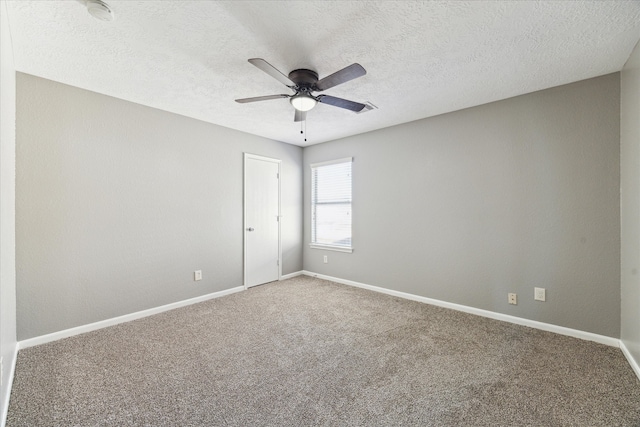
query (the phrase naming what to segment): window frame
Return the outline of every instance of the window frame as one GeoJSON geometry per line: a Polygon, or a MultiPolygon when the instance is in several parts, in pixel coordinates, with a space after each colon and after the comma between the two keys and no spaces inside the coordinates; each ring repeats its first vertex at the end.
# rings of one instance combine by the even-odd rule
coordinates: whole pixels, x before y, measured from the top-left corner
{"type": "Polygon", "coordinates": [[[344,163],[351,163],[351,198],[350,202],[351,214],[351,221],[350,232],[351,242],[350,246],[334,245],[312,242],[308,243],[310,248],[349,253],[353,253],[353,157],[348,157],[327,161],[314,163],[310,164],[311,174],[311,178],[310,182],[311,188],[311,195],[310,206],[311,210],[310,214],[311,235],[311,239],[313,239],[314,221],[314,206],[315,206],[313,198],[314,190],[313,188],[314,184],[314,174],[313,170],[320,167],[344,163]]]}

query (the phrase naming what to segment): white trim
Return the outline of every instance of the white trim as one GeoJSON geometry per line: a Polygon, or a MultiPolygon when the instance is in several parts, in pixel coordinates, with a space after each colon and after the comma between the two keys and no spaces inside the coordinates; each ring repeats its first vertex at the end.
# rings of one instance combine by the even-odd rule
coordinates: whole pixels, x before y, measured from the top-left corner
{"type": "Polygon", "coordinates": [[[634,372],[640,381],[640,367],[626,346],[623,340],[620,340],[620,348],[634,372]]]}
{"type": "Polygon", "coordinates": [[[560,326],[532,320],[504,314],[476,308],[429,298],[407,293],[338,278],[315,273],[304,270],[302,274],[351,286],[358,287],[402,298],[451,309],[480,316],[511,323],[581,339],[616,347],[620,347],[620,341],[619,339],[560,326]]]}
{"type": "Polygon", "coordinates": [[[283,219],[282,210],[281,203],[282,205],[282,195],[281,184],[283,176],[282,175],[282,164],[281,160],[277,160],[278,166],[278,280],[281,280],[282,276],[282,266],[283,262],[282,251],[282,223],[283,219]]]}
{"type": "Polygon", "coordinates": [[[7,418],[11,392],[14,378],[17,359],[18,352],[19,348],[19,343],[16,343],[14,350],[10,368],[8,373],[7,384],[7,393],[3,398],[1,403],[2,405],[2,412],[0,422],[0,426],[5,427],[7,418]]]}
{"type": "Polygon", "coordinates": [[[263,161],[277,163],[278,167],[278,280],[282,280],[282,238],[281,234],[282,228],[282,210],[281,206],[282,194],[281,188],[282,176],[282,160],[253,154],[244,152],[243,167],[243,285],[245,290],[248,289],[247,280],[247,268],[246,255],[247,251],[246,242],[246,231],[248,227],[246,223],[246,207],[247,181],[246,177],[247,169],[247,160],[250,159],[263,161]]]}
{"type": "Polygon", "coordinates": [[[311,243],[310,242],[309,247],[315,249],[320,249],[339,252],[352,253],[354,248],[350,247],[334,246],[315,243],[311,243]]]}
{"type": "Polygon", "coordinates": [[[273,158],[255,154],[245,152],[243,153],[245,157],[245,158],[249,158],[252,159],[265,161],[270,162],[281,163],[280,159],[273,158]]]}
{"type": "Polygon", "coordinates": [[[310,164],[310,168],[314,168],[336,164],[342,163],[353,162],[353,157],[346,157],[348,158],[344,158],[327,161],[315,163],[310,164]]]}
{"type": "Polygon", "coordinates": [[[19,349],[23,349],[92,331],[119,324],[146,317],[193,304],[239,292],[244,290],[243,285],[232,288],[185,300],[117,317],[96,322],[64,330],[24,340],[18,342],[19,349]]]}
{"type": "Polygon", "coordinates": [[[301,275],[303,275],[303,271],[298,271],[296,272],[284,275],[281,275],[280,281],[285,280],[300,276],[301,275]]]}

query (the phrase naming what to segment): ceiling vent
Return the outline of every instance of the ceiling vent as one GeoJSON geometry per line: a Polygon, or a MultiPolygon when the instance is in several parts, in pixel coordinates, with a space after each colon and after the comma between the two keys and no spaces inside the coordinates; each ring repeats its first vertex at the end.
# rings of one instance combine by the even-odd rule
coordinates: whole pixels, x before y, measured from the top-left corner
{"type": "Polygon", "coordinates": [[[361,110],[358,112],[355,113],[357,114],[362,114],[375,109],[377,109],[379,108],[367,100],[366,102],[364,102],[365,107],[361,110]]]}

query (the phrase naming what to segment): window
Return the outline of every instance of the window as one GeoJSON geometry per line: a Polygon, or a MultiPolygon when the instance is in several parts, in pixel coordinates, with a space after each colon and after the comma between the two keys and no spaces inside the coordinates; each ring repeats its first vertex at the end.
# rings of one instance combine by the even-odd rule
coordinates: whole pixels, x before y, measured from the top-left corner
{"type": "Polygon", "coordinates": [[[320,163],[311,164],[311,247],[348,252],[352,252],[352,157],[320,163]]]}

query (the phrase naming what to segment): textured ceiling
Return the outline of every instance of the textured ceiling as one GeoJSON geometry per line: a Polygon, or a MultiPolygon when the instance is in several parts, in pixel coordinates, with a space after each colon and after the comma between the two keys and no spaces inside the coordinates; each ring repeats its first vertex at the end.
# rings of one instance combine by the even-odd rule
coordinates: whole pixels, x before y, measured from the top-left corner
{"type": "Polygon", "coordinates": [[[640,1],[445,1],[423,2],[319,1],[107,1],[117,15],[113,22],[101,22],[89,16],[82,1],[18,1],[7,1],[16,67],[19,71],[273,139],[302,146],[327,141],[535,91],[620,70],[640,36],[640,1]],[[315,69],[321,78],[357,61],[368,71],[366,76],[327,90],[326,94],[375,104],[379,109],[360,114],[320,104],[307,115],[308,143],[300,135],[300,124],[293,122],[294,109],[285,98],[242,105],[233,101],[237,98],[286,93],[287,88],[246,61],[253,57],[263,58],[286,74],[297,67],[315,69]]]}

